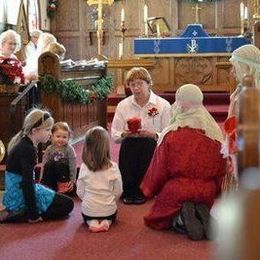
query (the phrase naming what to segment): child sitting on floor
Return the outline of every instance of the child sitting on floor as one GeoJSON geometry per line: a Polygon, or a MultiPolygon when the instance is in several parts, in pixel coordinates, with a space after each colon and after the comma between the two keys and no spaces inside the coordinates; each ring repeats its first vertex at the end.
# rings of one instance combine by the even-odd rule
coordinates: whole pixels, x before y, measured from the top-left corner
{"type": "Polygon", "coordinates": [[[76,155],[73,147],[68,143],[70,135],[70,128],[66,122],[58,122],[53,125],[52,131],[52,135],[51,139],[52,145],[48,146],[43,156],[43,162],[41,183],[47,186],[56,191],[69,195],[73,195],[75,192],[76,168],[76,155]]]}
{"type": "Polygon", "coordinates": [[[89,130],[86,134],[82,157],[83,162],[81,166],[77,183],[77,194],[82,201],[81,209],[84,222],[87,223],[91,232],[98,232],[107,231],[112,223],[116,219],[117,209],[117,201],[120,197],[122,193],[122,184],[121,175],[117,164],[111,161],[110,157],[109,136],[107,131],[103,128],[98,126],[89,130]]]}

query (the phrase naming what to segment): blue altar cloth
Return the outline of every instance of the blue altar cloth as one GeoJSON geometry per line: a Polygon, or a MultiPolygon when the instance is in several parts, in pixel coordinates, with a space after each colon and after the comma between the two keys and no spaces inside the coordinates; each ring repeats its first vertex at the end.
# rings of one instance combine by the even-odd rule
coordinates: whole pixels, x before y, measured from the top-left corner
{"type": "Polygon", "coordinates": [[[243,45],[251,43],[250,39],[242,37],[188,37],[184,38],[178,37],[173,38],[138,38],[134,39],[134,55],[159,54],[174,54],[197,53],[230,53],[239,47],[243,45]]]}
{"type": "Polygon", "coordinates": [[[197,53],[230,53],[239,47],[243,45],[251,43],[250,39],[246,38],[242,36],[234,37],[210,37],[207,33],[203,28],[202,24],[188,24],[184,30],[180,37],[168,38],[138,38],[134,39],[134,55],[163,54],[174,54],[197,53]]]}
{"type": "Polygon", "coordinates": [[[208,33],[204,30],[202,24],[188,24],[187,26],[181,34],[180,37],[186,37],[184,38],[189,37],[209,37],[208,33]]]}

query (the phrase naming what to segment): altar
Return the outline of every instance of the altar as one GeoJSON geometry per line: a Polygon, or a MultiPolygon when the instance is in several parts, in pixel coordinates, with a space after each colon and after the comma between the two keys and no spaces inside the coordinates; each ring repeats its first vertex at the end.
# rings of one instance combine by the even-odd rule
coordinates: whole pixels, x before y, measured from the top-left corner
{"type": "Polygon", "coordinates": [[[182,84],[192,83],[196,84],[204,91],[221,91],[230,92],[234,90],[235,86],[235,81],[233,77],[230,73],[231,67],[229,60],[232,52],[240,46],[251,43],[250,40],[242,36],[236,36],[210,37],[200,24],[192,24],[187,26],[183,32],[179,37],[167,38],[138,38],[134,39],[134,56],[141,58],[153,58],[157,63],[152,73],[155,91],[161,92],[170,91],[176,91],[182,84]]]}
{"type": "Polygon", "coordinates": [[[188,37],[184,38],[180,37],[172,38],[139,38],[134,40],[134,54],[140,56],[170,55],[174,56],[177,54],[187,54],[191,53],[204,54],[214,53],[215,54],[228,54],[228,55],[240,46],[251,43],[250,40],[243,37],[238,37],[232,36],[234,37],[188,37]]]}
{"type": "Polygon", "coordinates": [[[198,54],[207,54],[211,53],[218,54],[226,54],[230,55],[234,50],[243,45],[251,43],[250,39],[246,38],[242,36],[218,36],[210,37],[207,33],[203,28],[201,24],[189,24],[180,36],[181,37],[161,38],[140,38],[134,39],[134,54],[139,56],[162,55],[170,55],[195,53],[198,54]]]}

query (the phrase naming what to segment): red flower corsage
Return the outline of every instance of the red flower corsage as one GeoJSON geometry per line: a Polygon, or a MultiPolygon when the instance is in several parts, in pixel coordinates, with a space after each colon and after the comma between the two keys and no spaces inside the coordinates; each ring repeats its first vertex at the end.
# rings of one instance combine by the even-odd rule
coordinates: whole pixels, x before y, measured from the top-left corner
{"type": "Polygon", "coordinates": [[[153,107],[148,110],[148,115],[152,117],[154,117],[159,114],[158,109],[155,107],[153,107]]]}

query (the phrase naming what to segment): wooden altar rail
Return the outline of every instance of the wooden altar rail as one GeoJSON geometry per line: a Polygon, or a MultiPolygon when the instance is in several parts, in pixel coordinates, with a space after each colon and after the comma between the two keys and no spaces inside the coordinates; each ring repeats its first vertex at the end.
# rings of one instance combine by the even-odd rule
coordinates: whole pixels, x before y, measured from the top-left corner
{"type": "MultiPolygon", "coordinates": [[[[232,64],[230,62],[226,62],[224,61],[222,62],[216,62],[216,64],[215,64],[217,69],[222,69],[228,71],[230,71],[230,75],[231,74],[232,64]]],[[[232,93],[233,93],[236,88],[237,83],[235,78],[232,76],[230,76],[228,79],[227,83],[226,83],[229,87],[229,92],[232,93]]]]}
{"type": "Polygon", "coordinates": [[[31,82],[22,92],[14,93],[0,93],[0,138],[3,142],[6,147],[10,140],[21,128],[23,123],[25,112],[33,106],[38,103],[39,99],[33,93],[35,89],[37,90],[36,86],[36,82],[31,82]]]}
{"type": "MultiPolygon", "coordinates": [[[[42,102],[45,107],[51,110],[52,114],[54,117],[55,121],[66,121],[72,130],[72,142],[82,139],[88,128],[99,124],[105,128],[107,127],[107,99],[101,100],[96,100],[88,105],[84,105],[79,103],[71,102],[66,101],[56,94],[54,93],[49,94],[43,91],[42,94],[42,102]]],[[[105,76],[107,69],[105,65],[99,67],[95,66],[65,67],[60,66],[59,58],[57,55],[50,52],[44,52],[39,58],[38,65],[38,71],[40,76],[49,75],[53,76],[57,80],[73,80],[84,88],[87,89],[91,89],[91,86],[98,80],[105,76]]]]}
{"type": "Polygon", "coordinates": [[[235,80],[231,72],[232,65],[229,61],[231,54],[229,53],[192,53],[190,54],[162,54],[138,55],[142,61],[148,59],[152,62],[154,62],[154,66],[151,71],[151,75],[154,83],[153,88],[156,93],[170,92],[174,92],[181,86],[185,84],[192,83],[200,87],[203,92],[233,92],[236,86],[235,80]]]}
{"type": "Polygon", "coordinates": [[[72,143],[82,139],[89,128],[98,125],[103,126],[106,130],[107,126],[107,99],[100,100],[96,100],[91,103],[86,105],[72,102],[68,102],[54,94],[49,94],[43,91],[42,96],[42,101],[45,107],[50,109],[55,120],[56,121],[66,121],[69,125],[72,130],[72,143]]]}
{"type": "Polygon", "coordinates": [[[259,21],[255,22],[255,23],[253,27],[253,42],[256,47],[260,48],[260,21],[259,21]]]}

